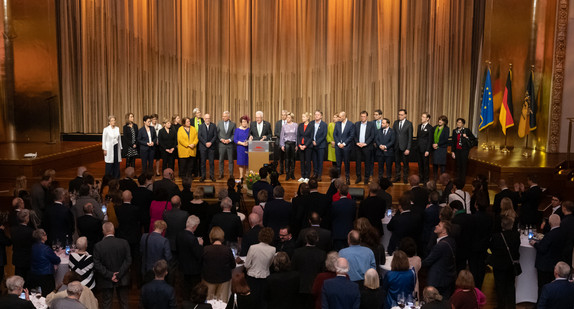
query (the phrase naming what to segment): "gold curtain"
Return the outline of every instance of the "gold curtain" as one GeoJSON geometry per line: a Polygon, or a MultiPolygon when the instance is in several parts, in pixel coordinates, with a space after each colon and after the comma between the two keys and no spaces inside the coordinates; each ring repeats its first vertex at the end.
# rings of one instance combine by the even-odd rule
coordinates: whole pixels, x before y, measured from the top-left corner
{"type": "Polygon", "coordinates": [[[473,2],[452,0],[316,0],[312,1],[294,0],[94,0],[90,1],[59,1],[63,113],[62,132],[99,133],[107,123],[107,116],[114,113],[120,121],[127,112],[133,112],[138,120],[145,114],[158,113],[162,119],[177,114],[187,116],[195,106],[219,119],[223,110],[229,110],[235,122],[243,114],[253,116],[256,110],[262,110],[269,121],[276,121],[282,109],[292,111],[300,122],[302,112],[323,111],[328,123],[335,112],[345,110],[352,121],[357,121],[361,110],[382,109],[386,118],[395,119],[398,108],[407,108],[410,119],[417,123],[421,112],[429,111],[435,120],[439,114],[468,118],[471,89],[470,85],[473,2]]]}

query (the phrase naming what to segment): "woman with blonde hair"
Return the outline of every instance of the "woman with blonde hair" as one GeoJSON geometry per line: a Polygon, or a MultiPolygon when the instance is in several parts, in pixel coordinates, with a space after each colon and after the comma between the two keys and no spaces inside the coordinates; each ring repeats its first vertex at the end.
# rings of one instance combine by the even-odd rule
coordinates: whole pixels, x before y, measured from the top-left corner
{"type": "Polygon", "coordinates": [[[381,308],[383,297],[380,286],[378,273],[375,269],[371,268],[365,272],[364,278],[364,284],[361,289],[360,304],[360,309],[381,308]]]}
{"type": "Polygon", "coordinates": [[[205,247],[204,249],[202,261],[202,279],[208,288],[208,300],[217,299],[224,301],[229,299],[230,293],[232,270],[236,267],[235,259],[231,250],[229,247],[223,245],[225,235],[223,230],[220,227],[216,226],[210,230],[209,237],[211,245],[205,247]]]}
{"type": "Polygon", "coordinates": [[[328,161],[331,161],[333,166],[336,166],[336,159],[335,142],[333,136],[334,132],[335,124],[340,121],[340,118],[338,113],[333,115],[333,120],[332,122],[328,124],[328,128],[327,135],[326,139],[328,143],[328,161]]]}
{"type": "Polygon", "coordinates": [[[285,152],[286,164],[286,182],[290,179],[295,179],[294,173],[295,165],[295,153],[297,146],[296,147],[298,125],[294,121],[294,113],[287,113],[286,124],[282,126],[282,129],[280,135],[280,146],[282,151],[285,152]]]}
{"type": "Polygon", "coordinates": [[[199,186],[194,189],[193,194],[193,199],[191,200],[189,208],[185,208],[187,209],[190,215],[195,215],[200,218],[200,223],[197,228],[194,234],[198,237],[208,238],[208,228],[210,223],[209,212],[209,204],[203,200],[204,194],[204,188],[199,186]]]}
{"type": "Polygon", "coordinates": [[[310,113],[306,112],[302,114],[302,123],[299,124],[297,130],[297,149],[299,153],[299,157],[301,164],[301,177],[298,182],[308,182],[310,176],[311,166],[311,158],[312,150],[308,147],[312,146],[313,140],[314,127],[309,125],[311,117],[310,113]]]}

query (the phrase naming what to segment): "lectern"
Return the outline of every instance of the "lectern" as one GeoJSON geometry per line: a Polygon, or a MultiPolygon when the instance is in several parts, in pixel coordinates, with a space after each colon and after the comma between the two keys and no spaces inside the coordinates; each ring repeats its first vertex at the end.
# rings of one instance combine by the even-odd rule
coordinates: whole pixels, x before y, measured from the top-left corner
{"type": "Polygon", "coordinates": [[[269,157],[270,141],[249,141],[248,146],[248,150],[249,164],[248,168],[258,174],[260,168],[265,164],[267,164],[270,162],[269,157]]]}

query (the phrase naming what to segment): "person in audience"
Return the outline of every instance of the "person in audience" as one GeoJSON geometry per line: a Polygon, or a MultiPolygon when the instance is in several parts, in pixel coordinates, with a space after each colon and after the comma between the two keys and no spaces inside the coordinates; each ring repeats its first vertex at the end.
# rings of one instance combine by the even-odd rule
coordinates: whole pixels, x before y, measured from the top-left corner
{"type": "Polygon", "coordinates": [[[100,220],[103,220],[105,215],[102,210],[101,205],[98,201],[91,196],[90,191],[90,186],[87,184],[81,184],[78,190],[78,196],[74,205],[71,209],[73,214],[76,219],[86,214],[83,209],[86,204],[92,204],[93,208],[93,213],[94,217],[100,220]]]}
{"type": "Polygon", "coordinates": [[[87,252],[93,253],[93,249],[95,244],[101,240],[103,236],[101,228],[102,224],[102,220],[95,217],[93,213],[93,205],[90,203],[86,203],[83,208],[84,215],[77,218],[78,234],[81,238],[83,236],[87,238],[88,244],[87,252]]]}
{"type": "Polygon", "coordinates": [[[213,216],[222,210],[218,207],[214,206],[210,206],[207,202],[203,200],[204,196],[204,188],[199,186],[195,188],[193,194],[193,198],[190,203],[190,207],[188,210],[188,214],[197,216],[201,221],[195,233],[199,237],[207,238],[209,241],[209,229],[211,222],[213,216]]]}
{"type": "Polygon", "coordinates": [[[75,228],[75,223],[73,215],[70,209],[67,205],[64,205],[67,195],[66,191],[62,188],[57,188],[54,192],[54,198],[53,205],[47,208],[44,214],[42,224],[49,236],[48,241],[49,244],[57,243],[58,241],[64,244],[71,241],[75,228]]]}
{"type": "Polygon", "coordinates": [[[221,202],[222,212],[215,215],[211,221],[211,225],[210,228],[217,226],[224,230],[225,236],[225,242],[228,244],[236,244],[241,243],[241,239],[243,235],[243,226],[240,219],[238,215],[231,212],[232,202],[230,198],[226,197],[221,202]]]}
{"type": "Polygon", "coordinates": [[[440,198],[440,194],[436,190],[429,193],[429,205],[425,208],[423,216],[423,223],[421,241],[421,245],[419,254],[424,257],[429,253],[424,250],[428,245],[430,240],[434,234],[433,232],[434,228],[440,221],[439,215],[442,208],[439,205],[440,198]]]}
{"type": "Polygon", "coordinates": [[[311,206],[311,202],[309,185],[305,182],[300,182],[296,195],[292,200],[292,210],[293,216],[292,223],[291,227],[292,227],[293,234],[298,235],[301,229],[308,226],[308,219],[310,214],[311,206]]]}
{"type": "Polygon", "coordinates": [[[465,268],[468,262],[470,256],[473,243],[474,233],[476,228],[472,216],[464,210],[463,205],[460,200],[455,200],[449,204],[455,213],[451,222],[453,226],[452,233],[451,235],[455,238],[456,244],[456,256],[457,272],[465,268]]]}
{"type": "Polygon", "coordinates": [[[551,204],[546,207],[551,207],[551,211],[548,217],[545,216],[541,225],[540,226],[540,230],[541,230],[543,234],[547,234],[550,230],[551,228],[549,222],[549,216],[553,214],[557,214],[560,218],[561,220],[564,216],[564,214],[562,210],[562,198],[561,194],[555,193],[551,195],[551,204]]]}
{"type": "Polygon", "coordinates": [[[574,283],[569,281],[571,270],[570,266],[566,263],[561,261],[557,263],[554,269],[554,280],[543,287],[538,300],[537,308],[543,309],[552,308],[570,308],[574,303],[574,283]]]}
{"type": "Polygon", "coordinates": [[[443,298],[440,294],[437,289],[432,286],[427,286],[423,291],[423,299],[425,303],[420,309],[450,309],[451,307],[448,302],[443,300],[443,298]]]}
{"type": "Polygon", "coordinates": [[[416,276],[414,270],[410,268],[408,257],[403,251],[398,250],[393,253],[393,258],[391,264],[391,271],[388,272],[383,279],[383,283],[382,288],[386,296],[384,304],[384,309],[389,309],[397,305],[397,298],[401,295],[405,297],[405,298],[413,293],[415,286],[416,276]]]}
{"type": "Polygon", "coordinates": [[[538,241],[530,240],[530,244],[536,249],[536,256],[535,265],[538,275],[538,284],[539,296],[543,287],[554,280],[554,270],[555,266],[561,259],[564,246],[563,232],[560,226],[561,221],[559,215],[553,213],[549,219],[550,231],[543,236],[545,237],[538,241]]]}
{"type": "Polygon", "coordinates": [[[168,262],[162,259],[155,262],[153,266],[153,270],[155,278],[150,282],[146,284],[141,288],[140,307],[144,309],[176,309],[176,303],[175,292],[174,288],[165,281],[165,278],[168,273],[168,262]]]}
{"type": "Polygon", "coordinates": [[[270,268],[276,249],[271,244],[274,238],[273,229],[266,227],[260,230],[258,237],[259,239],[259,244],[252,245],[249,249],[244,265],[247,271],[247,281],[251,289],[251,293],[258,304],[261,304],[264,292],[266,279],[270,274],[270,268]]]}
{"type": "Polygon", "coordinates": [[[325,271],[317,274],[313,283],[312,290],[312,294],[315,300],[315,309],[321,309],[322,292],[322,288],[325,280],[335,278],[337,274],[336,273],[336,269],[335,265],[339,257],[338,252],[332,251],[327,254],[325,261],[325,271]]]}
{"type": "Polygon", "coordinates": [[[493,233],[491,239],[489,247],[492,253],[490,264],[493,268],[495,287],[497,298],[497,303],[499,308],[515,308],[515,279],[516,275],[514,270],[513,261],[519,261],[520,255],[519,251],[520,243],[520,236],[518,231],[513,230],[513,218],[502,216],[501,223],[502,232],[498,233],[493,233]]]}
{"type": "Polygon", "coordinates": [[[574,246],[574,203],[571,201],[565,201],[562,205],[564,216],[561,222],[560,226],[564,236],[564,242],[563,261],[572,261],[572,254],[574,246]]]}
{"type": "Polygon", "coordinates": [[[212,305],[206,302],[208,290],[207,286],[202,282],[200,282],[194,286],[191,292],[191,301],[184,301],[182,305],[182,309],[212,309],[212,305]]]}
{"type": "Polygon", "coordinates": [[[134,191],[137,187],[137,185],[133,178],[134,178],[135,172],[135,171],[134,167],[128,167],[124,170],[124,174],[125,176],[123,179],[119,180],[120,190],[123,191],[127,190],[134,191]]]}
{"type": "MultiPolygon", "coordinates": [[[[82,277],[73,271],[69,271],[64,275],[61,286],[46,296],[46,303],[51,309],[52,302],[56,300],[61,298],[65,298],[68,296],[67,289],[69,284],[73,282],[80,282],[82,277]]],[[[89,309],[98,309],[98,300],[95,296],[91,289],[82,284],[81,285],[81,294],[79,298],[79,302],[84,306],[89,309]]]]}
{"type": "Polygon", "coordinates": [[[48,240],[46,232],[42,229],[38,229],[33,232],[33,236],[36,241],[31,250],[31,255],[29,277],[29,282],[30,286],[40,286],[42,290],[42,296],[45,296],[55,288],[54,270],[54,266],[60,264],[61,260],[57,253],[60,254],[60,250],[56,253],[52,250],[53,249],[44,243],[48,240]]]}
{"type": "Polygon", "coordinates": [[[332,245],[331,235],[331,231],[327,229],[321,227],[321,222],[322,222],[321,218],[317,212],[312,212],[309,221],[310,227],[304,229],[300,231],[299,235],[296,242],[296,246],[297,248],[301,247],[305,245],[305,238],[307,233],[311,230],[316,230],[319,237],[319,240],[316,246],[328,253],[331,249],[332,245]]]}
{"type": "Polygon", "coordinates": [[[389,254],[393,253],[401,239],[405,237],[412,237],[413,239],[417,239],[419,229],[416,227],[420,225],[419,217],[412,213],[411,208],[412,207],[410,194],[405,193],[400,198],[398,211],[392,218],[388,224],[387,229],[392,232],[392,233],[387,250],[389,254]]]}
{"type": "Polygon", "coordinates": [[[225,236],[223,231],[220,227],[216,226],[211,229],[209,236],[211,245],[204,247],[204,250],[202,258],[202,280],[208,287],[208,299],[215,299],[224,300],[229,299],[229,292],[231,284],[231,279],[232,271],[236,265],[234,257],[230,248],[223,245],[224,238],[225,236]]]}
{"type": "Polygon", "coordinates": [[[412,175],[408,177],[408,181],[411,188],[409,191],[412,197],[412,208],[413,214],[417,216],[422,218],[425,209],[429,202],[428,197],[429,193],[425,188],[420,185],[420,179],[418,175],[412,175]]]}
{"type": "Polygon", "coordinates": [[[348,308],[359,308],[360,304],[360,292],[358,284],[351,281],[346,277],[349,270],[349,264],[345,258],[338,258],[336,264],[335,263],[337,277],[331,279],[325,280],[321,292],[322,296],[322,308],[328,309],[329,308],[341,309],[348,308]]]}
{"type": "Polygon", "coordinates": [[[251,293],[251,289],[246,280],[243,272],[235,270],[233,273],[231,281],[231,294],[228,299],[226,309],[243,308],[259,308],[259,302],[255,295],[256,294],[251,293]]]}
{"type": "Polygon", "coordinates": [[[263,220],[264,213],[266,202],[267,204],[268,196],[268,192],[265,190],[260,190],[258,193],[257,200],[258,198],[259,203],[252,208],[252,213],[256,214],[263,220]]]}
{"type": "Polygon", "coordinates": [[[185,211],[181,210],[181,199],[178,195],[171,197],[172,210],[164,212],[163,219],[167,225],[166,233],[166,237],[169,241],[173,256],[175,257],[177,254],[176,238],[178,234],[186,228],[186,223],[188,219],[189,214],[185,211]]]}
{"type": "MultiPolygon", "coordinates": [[[[150,224],[149,229],[150,231],[154,230],[154,223],[159,220],[162,220],[164,212],[171,210],[172,208],[168,191],[163,188],[158,190],[154,190],[154,197],[149,209],[150,217],[150,224]]],[[[151,264],[150,267],[151,270],[151,264]]]]}
{"type": "Polygon", "coordinates": [[[333,197],[337,192],[338,194],[338,190],[336,182],[340,177],[340,170],[335,166],[334,166],[329,169],[330,186],[329,184],[329,186],[327,191],[326,192],[326,196],[329,204],[332,200],[333,202],[333,197]]]}
{"type": "Polygon", "coordinates": [[[440,201],[441,206],[448,204],[449,195],[452,193],[452,190],[454,186],[453,182],[452,182],[450,174],[446,173],[444,173],[439,176],[439,180],[438,181],[442,186],[442,192],[441,196],[440,201]]]}
{"type": "Polygon", "coordinates": [[[393,186],[393,184],[390,180],[390,178],[380,177],[379,180],[379,184],[380,190],[377,191],[377,196],[381,198],[385,201],[385,207],[386,207],[385,211],[393,206],[392,197],[386,190],[389,188],[393,186]]]}
{"type": "Polygon", "coordinates": [[[530,225],[539,226],[542,220],[542,216],[540,211],[538,211],[538,208],[543,196],[542,189],[538,186],[537,179],[536,175],[527,175],[527,182],[528,188],[525,188],[525,184],[515,184],[515,190],[518,194],[519,197],[518,200],[521,204],[520,211],[520,223],[526,225],[530,225]]]}
{"type": "Polygon", "coordinates": [[[140,250],[142,257],[142,275],[144,275],[144,283],[153,280],[153,268],[155,263],[160,260],[172,261],[172,254],[169,241],[163,235],[167,227],[166,221],[161,220],[154,221],[154,228],[153,232],[143,234],[140,241],[140,250]]]}
{"type": "Polygon", "coordinates": [[[456,250],[456,242],[450,235],[452,227],[451,223],[447,221],[442,221],[436,226],[434,231],[437,237],[436,244],[435,243],[428,255],[422,262],[422,267],[428,268],[427,284],[435,287],[445,299],[448,299],[454,290],[454,285],[456,277],[456,258],[455,254],[456,250]]]}
{"type": "MultiPolygon", "coordinates": [[[[341,194],[340,189],[342,185],[346,185],[345,180],[344,182],[343,178],[337,178],[333,183],[336,191],[332,196],[331,200],[332,202],[336,202],[340,200],[341,196],[341,194]]],[[[351,196],[348,192],[347,195],[346,195],[348,199],[351,199],[351,196]]]]}
{"type": "Polygon", "coordinates": [[[393,205],[386,205],[385,200],[378,196],[378,192],[381,188],[377,182],[371,182],[368,184],[369,192],[369,196],[365,200],[361,201],[358,212],[358,216],[359,218],[363,217],[368,219],[371,225],[376,228],[379,234],[383,235],[384,233],[382,221],[385,215],[387,207],[391,207],[393,205]]]}
{"type": "Polygon", "coordinates": [[[267,279],[266,284],[265,294],[264,298],[268,308],[281,309],[287,309],[296,308],[298,304],[298,298],[300,279],[299,273],[295,271],[291,270],[291,262],[288,255],[284,252],[278,252],[273,258],[272,267],[273,273],[271,273],[267,279]]]}
{"type": "MultiPolygon", "coordinates": [[[[88,170],[85,166],[81,166],[77,168],[77,176],[69,182],[68,192],[72,193],[76,193],[84,182],[83,174],[88,170]]],[[[26,177],[24,176],[19,176],[17,179],[17,185],[18,183],[18,179],[22,179],[19,177],[25,177],[23,178],[24,182],[23,185],[18,185],[16,186],[18,191],[21,190],[26,190],[26,177]]],[[[18,192],[15,191],[14,197],[15,196],[19,196],[18,192]]]]}
{"type": "Polygon", "coordinates": [[[277,252],[286,252],[291,259],[293,256],[296,245],[295,239],[293,237],[290,226],[286,225],[288,226],[281,227],[279,231],[279,241],[276,245],[277,252]]]}
{"type": "Polygon", "coordinates": [[[201,220],[196,215],[192,215],[187,218],[185,230],[178,232],[176,239],[176,245],[178,253],[179,263],[179,269],[183,275],[184,284],[183,287],[184,294],[192,292],[194,287],[201,282],[201,272],[203,249],[203,238],[195,236],[195,232],[201,220]]]}
{"type": "Polygon", "coordinates": [[[482,307],[486,304],[486,297],[479,289],[475,287],[474,283],[474,279],[471,272],[467,270],[461,270],[459,273],[455,283],[456,289],[450,299],[451,303],[453,309],[465,308],[469,308],[478,309],[482,307]]]}
{"type": "Polygon", "coordinates": [[[367,218],[359,218],[355,220],[354,229],[358,231],[360,236],[360,245],[369,248],[373,252],[375,259],[375,265],[384,265],[386,260],[385,255],[385,250],[384,246],[381,242],[380,236],[377,230],[371,224],[367,218]]]}
{"type": "Polygon", "coordinates": [[[159,190],[164,190],[168,193],[168,198],[172,199],[171,198],[176,195],[181,196],[181,192],[178,185],[174,181],[174,173],[172,169],[168,168],[163,171],[163,176],[161,180],[154,182],[153,187],[153,191],[155,195],[159,190]]]}
{"type": "Polygon", "coordinates": [[[117,237],[127,240],[130,246],[132,256],[137,256],[139,249],[139,242],[141,237],[139,217],[139,210],[137,206],[132,203],[132,193],[128,190],[122,192],[122,197],[123,203],[119,206],[114,206],[119,225],[117,233],[117,237]]]}
{"type": "MultiPolygon", "coordinates": [[[[267,180],[268,173],[267,168],[263,167],[259,170],[259,174],[261,178],[253,184],[253,196],[258,198],[258,192],[262,190],[268,191],[267,192],[269,197],[273,196],[273,192],[274,188],[273,187],[267,180]]],[[[255,198],[255,205],[259,204],[259,199],[255,198]]],[[[272,199],[268,199],[269,202],[272,199]]]]}
{"type": "Polygon", "coordinates": [[[151,182],[151,178],[149,183],[145,173],[140,174],[138,177],[138,188],[132,192],[132,204],[138,208],[139,212],[139,217],[140,227],[143,231],[145,233],[149,232],[150,213],[149,212],[150,207],[153,200],[153,192],[146,188],[151,182]]]}
{"type": "Polygon", "coordinates": [[[68,283],[66,291],[67,296],[62,298],[55,299],[50,306],[50,308],[57,309],[83,309],[88,308],[84,304],[79,301],[83,292],[83,287],[79,281],[74,281],[68,283]]]}
{"type": "Polygon", "coordinates": [[[318,235],[315,230],[311,230],[306,235],[306,246],[296,249],[292,261],[292,266],[293,270],[298,271],[300,276],[299,293],[300,302],[299,307],[305,308],[309,308],[313,306],[313,298],[311,294],[314,280],[318,273],[322,272],[325,261],[326,255],[324,251],[316,247],[318,239],[318,235]]]}
{"type": "Polygon", "coordinates": [[[474,226],[473,237],[469,259],[469,269],[473,275],[476,288],[482,288],[486,267],[486,262],[488,254],[488,247],[493,226],[493,219],[487,212],[490,202],[489,197],[483,192],[481,191],[477,193],[476,203],[475,207],[477,210],[473,215],[474,226]]]}
{"type": "Polygon", "coordinates": [[[464,179],[456,179],[454,182],[454,186],[453,190],[451,194],[449,194],[448,201],[449,206],[453,201],[457,200],[461,202],[463,204],[463,208],[467,214],[471,214],[471,205],[470,201],[471,197],[471,194],[463,190],[465,185],[464,179]]]}
{"type": "Polygon", "coordinates": [[[5,228],[6,228],[8,221],[8,213],[1,211],[0,214],[0,283],[4,278],[4,269],[7,262],[6,247],[12,245],[12,241],[6,234],[5,228]]]}
{"type": "Polygon", "coordinates": [[[501,206],[501,210],[499,215],[495,215],[494,219],[493,228],[493,232],[501,232],[501,221],[503,217],[507,217],[513,220],[514,224],[513,225],[513,229],[517,230],[519,218],[516,212],[514,209],[514,205],[511,199],[507,197],[502,198],[500,206],[501,206]]]}
{"type": "Polygon", "coordinates": [[[119,183],[117,179],[111,179],[108,184],[108,188],[107,193],[104,189],[103,192],[105,192],[104,197],[105,202],[107,211],[108,221],[112,222],[115,228],[119,227],[119,223],[117,219],[117,216],[115,212],[115,206],[119,206],[123,203],[122,196],[122,191],[119,190],[119,183]]]}
{"type": "Polygon", "coordinates": [[[227,188],[228,196],[232,201],[232,205],[231,212],[233,213],[237,213],[237,209],[238,210],[243,197],[240,189],[236,187],[236,183],[234,178],[228,178],[227,181],[227,188]]]}
{"type": "Polygon", "coordinates": [[[129,244],[126,240],[115,238],[115,230],[112,222],[107,222],[102,225],[104,237],[94,248],[94,267],[96,271],[96,283],[98,288],[102,290],[102,297],[101,302],[104,309],[112,308],[113,291],[116,290],[119,300],[121,308],[128,308],[129,288],[129,269],[132,261],[129,244]]]}
{"type": "MultiPolygon", "coordinates": [[[[308,182],[310,193],[309,192],[310,207],[307,213],[309,215],[315,211],[322,219],[327,215],[330,206],[330,202],[326,194],[318,192],[318,178],[312,177],[308,182]]],[[[309,227],[306,223],[304,227],[309,227]]]]}
{"type": "Polygon", "coordinates": [[[403,238],[399,244],[398,250],[402,251],[407,255],[409,263],[409,268],[414,270],[416,278],[414,293],[416,295],[421,295],[419,291],[419,282],[418,275],[422,265],[422,260],[417,254],[417,246],[415,240],[409,237],[405,237],[407,238],[403,238]]]}
{"type": "Polygon", "coordinates": [[[518,206],[518,193],[513,191],[508,187],[505,179],[500,179],[498,182],[498,187],[500,192],[496,193],[494,199],[492,206],[492,210],[495,217],[500,216],[501,210],[501,203],[502,199],[506,197],[512,200],[512,203],[515,207],[518,206]]]}
{"type": "Polygon", "coordinates": [[[368,248],[360,245],[361,241],[359,231],[353,230],[348,233],[348,243],[349,247],[340,250],[339,255],[347,260],[349,264],[349,272],[348,272],[350,280],[359,283],[361,286],[364,279],[364,273],[370,268],[376,268],[375,258],[373,252],[368,248]]]}
{"type": "Polygon", "coordinates": [[[333,249],[338,250],[347,247],[347,236],[352,229],[356,214],[356,204],[354,200],[348,197],[349,186],[344,183],[340,185],[339,191],[341,198],[332,204],[330,216],[331,220],[333,244],[333,249]]]}
{"type": "Polygon", "coordinates": [[[82,284],[90,289],[94,289],[96,284],[94,276],[94,263],[93,256],[87,252],[88,243],[88,239],[85,237],[79,237],[76,241],[76,246],[77,250],[75,252],[71,252],[69,258],[69,269],[74,272],[80,276],[79,280],[82,284]]]}
{"type": "Polygon", "coordinates": [[[383,301],[382,289],[380,287],[379,276],[376,270],[370,267],[365,273],[365,277],[364,284],[361,288],[360,305],[360,309],[380,308],[382,307],[383,301]]]}
{"type": "Polygon", "coordinates": [[[24,280],[21,276],[15,275],[7,278],[6,281],[7,294],[1,295],[0,298],[0,306],[3,308],[14,308],[31,309],[35,309],[35,307],[30,300],[28,290],[24,288],[24,280]],[[20,299],[19,297],[23,292],[25,296],[25,299],[20,299]]]}
{"type": "Polygon", "coordinates": [[[34,229],[28,225],[30,218],[30,210],[24,209],[17,213],[17,218],[20,224],[15,225],[10,228],[12,243],[13,241],[12,256],[12,263],[15,268],[15,275],[27,278],[30,267],[31,249],[35,241],[33,235],[34,229]]]}
{"type": "MultiPolygon", "coordinates": [[[[255,244],[259,242],[258,238],[259,233],[262,228],[262,222],[261,217],[256,213],[252,212],[248,217],[250,228],[245,234],[242,238],[240,256],[246,256],[250,247],[255,244]]],[[[265,192],[264,190],[259,193],[265,192]]]]}
{"type": "Polygon", "coordinates": [[[274,231],[275,235],[279,235],[279,229],[284,226],[288,225],[290,222],[292,211],[292,204],[284,200],[285,191],[283,187],[279,186],[273,189],[273,193],[274,199],[268,202],[267,202],[263,218],[263,225],[267,227],[271,227],[274,231]]]}

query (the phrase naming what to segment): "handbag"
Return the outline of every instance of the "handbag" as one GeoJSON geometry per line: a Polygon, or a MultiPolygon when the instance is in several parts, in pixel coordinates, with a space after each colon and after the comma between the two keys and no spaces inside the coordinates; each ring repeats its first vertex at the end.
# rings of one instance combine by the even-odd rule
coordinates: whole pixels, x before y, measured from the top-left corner
{"type": "Polygon", "coordinates": [[[522,272],[521,266],[519,261],[518,260],[514,260],[511,254],[508,246],[504,236],[502,232],[501,231],[501,236],[504,242],[511,261],[513,265],[513,269],[514,273],[515,276],[519,276],[522,272]]]}

